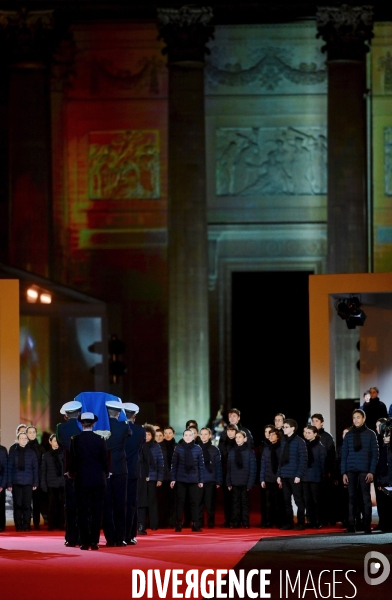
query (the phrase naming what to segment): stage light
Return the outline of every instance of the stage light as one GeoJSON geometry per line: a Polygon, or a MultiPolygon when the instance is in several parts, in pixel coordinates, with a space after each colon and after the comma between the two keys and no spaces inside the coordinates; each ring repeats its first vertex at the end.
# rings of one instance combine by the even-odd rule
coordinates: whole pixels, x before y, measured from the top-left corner
{"type": "Polygon", "coordinates": [[[349,298],[341,298],[336,300],[335,304],[335,308],[337,313],[341,319],[345,320],[347,325],[348,329],[354,329],[358,326],[363,326],[366,319],[366,315],[360,306],[362,306],[361,301],[359,297],[352,294],[349,298]]]}
{"type": "Polygon", "coordinates": [[[40,302],[44,304],[51,304],[52,300],[52,298],[51,294],[45,292],[40,294],[40,302]]]}
{"type": "Polygon", "coordinates": [[[29,303],[33,303],[37,302],[37,301],[39,294],[37,290],[35,288],[31,287],[32,288],[28,288],[26,293],[27,299],[27,300],[29,303]]]}

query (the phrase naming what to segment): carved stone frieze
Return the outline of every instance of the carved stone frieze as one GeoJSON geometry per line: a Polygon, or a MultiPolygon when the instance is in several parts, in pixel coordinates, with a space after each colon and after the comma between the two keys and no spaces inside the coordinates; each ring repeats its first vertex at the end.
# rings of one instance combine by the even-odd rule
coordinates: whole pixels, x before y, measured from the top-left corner
{"type": "Polygon", "coordinates": [[[143,57],[140,62],[140,66],[132,72],[127,69],[116,69],[111,62],[106,60],[99,60],[94,57],[91,70],[91,80],[90,89],[92,95],[98,95],[102,89],[108,86],[113,89],[126,90],[147,89],[148,93],[154,96],[160,94],[159,76],[159,72],[164,66],[163,60],[158,60],[156,56],[150,57],[143,57]]]}
{"type": "Polygon", "coordinates": [[[191,61],[204,62],[204,57],[208,50],[205,46],[213,36],[214,28],[212,24],[213,12],[211,7],[186,6],[179,8],[157,8],[157,14],[159,33],[159,39],[163,39],[166,44],[163,53],[168,55],[169,62],[184,62],[191,61]]]}
{"type": "Polygon", "coordinates": [[[322,39],[326,42],[322,49],[323,52],[327,52],[329,60],[349,59],[350,60],[362,60],[364,56],[369,50],[369,44],[373,36],[373,6],[352,6],[345,4],[339,7],[327,7],[329,6],[318,7],[316,15],[316,19],[318,31],[317,37],[322,39]]]}
{"type": "MultiPolygon", "coordinates": [[[[259,58],[250,66],[244,69],[240,63],[222,65],[210,59],[206,66],[206,76],[207,82],[213,85],[222,85],[232,87],[245,87],[252,83],[256,83],[267,90],[274,90],[283,79],[300,86],[320,84],[327,80],[326,68],[319,68],[315,62],[307,63],[303,62],[295,66],[289,63],[287,57],[290,53],[287,49],[271,47],[265,47],[258,50],[259,58]]],[[[217,54],[214,47],[212,54],[217,54]]]]}

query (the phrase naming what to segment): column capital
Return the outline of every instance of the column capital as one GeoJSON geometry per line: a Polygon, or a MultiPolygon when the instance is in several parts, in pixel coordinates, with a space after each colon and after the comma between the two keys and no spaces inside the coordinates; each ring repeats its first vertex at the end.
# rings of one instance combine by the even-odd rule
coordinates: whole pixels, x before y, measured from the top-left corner
{"type": "Polygon", "coordinates": [[[169,63],[194,62],[204,62],[204,56],[207,51],[206,44],[213,36],[214,27],[211,23],[213,18],[213,11],[211,7],[186,5],[179,8],[157,8],[157,15],[159,34],[159,39],[163,39],[167,45],[162,52],[168,55],[169,63]]]}
{"type": "Polygon", "coordinates": [[[3,61],[9,66],[24,68],[43,68],[49,64],[56,44],[53,10],[29,11],[24,7],[20,10],[16,11],[0,11],[0,47],[2,47],[3,61]]]}
{"type": "Polygon", "coordinates": [[[316,20],[318,32],[317,37],[323,39],[326,43],[322,48],[322,52],[327,52],[328,56],[328,60],[362,60],[369,49],[369,44],[373,36],[373,7],[369,5],[359,6],[352,6],[344,4],[339,7],[330,7],[328,6],[318,7],[316,14],[316,20]]]}

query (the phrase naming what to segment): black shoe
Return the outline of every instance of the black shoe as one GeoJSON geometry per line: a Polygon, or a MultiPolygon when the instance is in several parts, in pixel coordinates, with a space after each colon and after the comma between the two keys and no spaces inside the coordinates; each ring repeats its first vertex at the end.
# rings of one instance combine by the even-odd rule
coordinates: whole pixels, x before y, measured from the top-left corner
{"type": "Polygon", "coordinates": [[[202,532],[202,529],[199,527],[195,525],[193,525],[192,528],[192,532],[202,532]]]}
{"type": "Polygon", "coordinates": [[[212,529],[216,526],[212,523],[213,524],[210,523],[209,522],[208,527],[210,529],[212,529]]]}
{"type": "Polygon", "coordinates": [[[81,545],[80,546],[80,550],[87,550],[89,549],[89,545],[83,544],[81,545]]]}
{"type": "Polygon", "coordinates": [[[114,547],[117,545],[113,542],[107,542],[106,545],[106,547],[114,547]]]}
{"type": "Polygon", "coordinates": [[[147,531],[145,529],[141,528],[139,528],[138,531],[138,535],[147,535],[147,531]]]}
{"type": "Polygon", "coordinates": [[[16,530],[16,532],[21,532],[24,530],[20,527],[17,527],[16,530]]]}
{"type": "Polygon", "coordinates": [[[349,525],[345,531],[347,533],[355,533],[356,531],[356,529],[354,525],[349,525]]]}
{"type": "Polygon", "coordinates": [[[136,545],[138,542],[136,538],[131,538],[127,540],[127,544],[130,545],[136,545]]]}
{"type": "Polygon", "coordinates": [[[115,546],[118,547],[125,547],[127,546],[127,542],[123,541],[119,541],[121,542],[116,542],[115,546]]]}
{"type": "Polygon", "coordinates": [[[273,524],[269,522],[265,522],[267,523],[262,523],[261,526],[263,528],[272,528],[273,526],[273,524]]]}
{"type": "Polygon", "coordinates": [[[180,523],[178,523],[175,528],[175,532],[181,532],[182,530],[182,524],[180,523]]]}
{"type": "Polygon", "coordinates": [[[151,527],[152,532],[153,531],[157,531],[159,529],[157,528],[153,528],[151,527]]]}
{"type": "Polygon", "coordinates": [[[228,522],[223,522],[225,523],[221,526],[224,528],[230,528],[231,526],[232,525],[228,522]]]}
{"type": "Polygon", "coordinates": [[[66,541],[64,544],[66,547],[76,547],[76,544],[71,544],[71,543],[66,541]]]}
{"type": "Polygon", "coordinates": [[[294,528],[293,524],[286,524],[282,526],[281,525],[280,530],[293,530],[294,528]]]}
{"type": "Polygon", "coordinates": [[[38,524],[36,525],[34,525],[34,530],[39,531],[40,529],[40,525],[38,524]]]}
{"type": "Polygon", "coordinates": [[[305,524],[303,523],[297,523],[295,527],[294,526],[294,530],[298,530],[297,531],[301,530],[305,530],[305,524]]]}
{"type": "Polygon", "coordinates": [[[91,550],[99,550],[99,545],[97,544],[91,544],[91,550]]]}
{"type": "Polygon", "coordinates": [[[23,530],[24,532],[28,532],[32,530],[31,529],[30,526],[26,526],[28,527],[24,527],[23,530]]]}
{"type": "Polygon", "coordinates": [[[372,529],[370,527],[366,527],[364,530],[364,534],[367,535],[372,534],[372,529]]]}

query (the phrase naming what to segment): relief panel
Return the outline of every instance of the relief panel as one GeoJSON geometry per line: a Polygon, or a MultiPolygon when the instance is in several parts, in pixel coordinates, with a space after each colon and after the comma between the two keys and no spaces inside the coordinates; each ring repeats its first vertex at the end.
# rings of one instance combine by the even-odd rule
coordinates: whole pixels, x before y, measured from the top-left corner
{"type": "Polygon", "coordinates": [[[327,148],[326,127],[258,127],[218,128],[216,132],[216,195],[221,196],[305,196],[325,195],[327,191],[327,148]]]}

